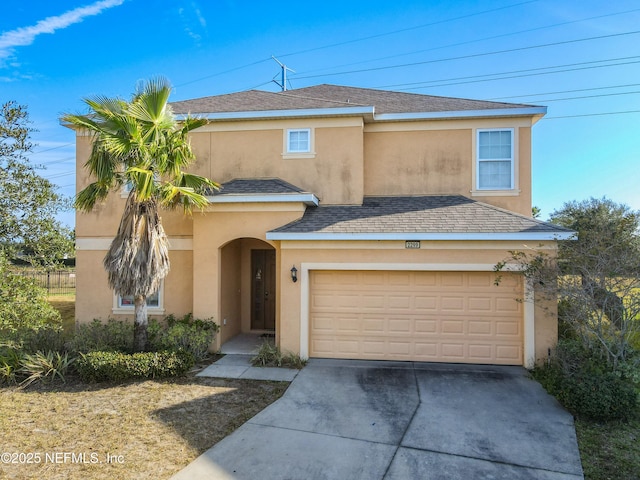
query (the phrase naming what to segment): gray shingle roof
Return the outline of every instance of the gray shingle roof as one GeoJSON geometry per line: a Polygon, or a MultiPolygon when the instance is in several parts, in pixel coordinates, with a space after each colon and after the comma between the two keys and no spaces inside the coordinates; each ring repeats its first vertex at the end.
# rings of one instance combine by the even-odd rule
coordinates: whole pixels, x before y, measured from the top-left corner
{"type": "Polygon", "coordinates": [[[570,230],[505,210],[458,195],[439,195],[441,196],[365,197],[362,206],[322,206],[314,208],[308,208],[302,218],[271,231],[267,238],[282,239],[297,237],[321,238],[321,236],[347,238],[351,235],[379,235],[400,234],[405,235],[407,239],[417,238],[421,235],[432,235],[461,234],[461,238],[468,234],[477,234],[488,239],[503,234],[516,235],[520,240],[529,235],[532,240],[567,236],[571,234],[570,230]]]}
{"type": "Polygon", "coordinates": [[[221,190],[212,192],[214,196],[231,195],[252,195],[275,194],[290,194],[309,193],[279,178],[260,178],[258,179],[234,179],[221,185],[221,190]]]}
{"type": "Polygon", "coordinates": [[[323,84],[315,86],[279,92],[270,92],[253,90],[175,102],[171,104],[175,114],[192,114],[289,110],[358,107],[375,107],[375,114],[468,111],[523,108],[532,107],[530,105],[474,100],[399,92],[323,84]]]}

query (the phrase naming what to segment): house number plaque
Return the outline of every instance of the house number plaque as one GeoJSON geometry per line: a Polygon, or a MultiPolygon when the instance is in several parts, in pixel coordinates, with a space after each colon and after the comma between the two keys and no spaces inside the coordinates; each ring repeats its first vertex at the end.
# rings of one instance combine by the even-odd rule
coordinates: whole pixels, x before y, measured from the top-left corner
{"type": "Polygon", "coordinates": [[[408,249],[420,249],[420,241],[405,241],[405,248],[408,249]]]}

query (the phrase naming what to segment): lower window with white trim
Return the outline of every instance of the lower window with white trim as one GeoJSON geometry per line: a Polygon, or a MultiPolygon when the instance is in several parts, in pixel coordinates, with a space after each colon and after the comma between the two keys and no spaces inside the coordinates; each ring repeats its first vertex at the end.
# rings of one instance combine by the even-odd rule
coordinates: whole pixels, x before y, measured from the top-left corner
{"type": "MultiPolygon", "coordinates": [[[[134,299],[132,295],[122,296],[114,293],[114,305],[112,311],[115,314],[130,314],[134,311],[135,307],[134,299]]],[[[148,313],[154,314],[160,314],[164,313],[163,302],[163,284],[161,284],[160,288],[146,298],[147,308],[148,313]]]]}

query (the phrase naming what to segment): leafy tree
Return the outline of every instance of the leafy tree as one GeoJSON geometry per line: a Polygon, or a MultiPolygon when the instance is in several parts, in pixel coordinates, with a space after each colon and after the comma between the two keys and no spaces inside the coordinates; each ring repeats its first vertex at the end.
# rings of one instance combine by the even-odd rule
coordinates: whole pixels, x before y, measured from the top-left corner
{"type": "Polygon", "coordinates": [[[580,277],[582,288],[596,304],[619,329],[623,327],[625,308],[617,283],[640,277],[640,239],[638,235],[640,224],[640,213],[632,211],[625,205],[618,204],[606,198],[600,199],[591,199],[580,202],[568,202],[559,210],[552,213],[550,221],[577,232],[577,241],[561,242],[559,246],[559,256],[563,273],[580,277]]]}
{"type": "Polygon", "coordinates": [[[535,287],[537,299],[558,299],[559,318],[564,327],[565,335],[578,337],[586,349],[595,355],[600,356],[615,369],[635,357],[634,343],[640,331],[640,213],[607,199],[591,199],[580,202],[569,202],[551,215],[551,221],[576,232],[576,239],[559,242],[558,257],[551,257],[542,250],[512,251],[510,259],[497,265],[495,270],[501,270],[509,263],[519,264],[522,272],[535,287]]]}
{"type": "Polygon", "coordinates": [[[541,210],[539,207],[535,206],[533,206],[532,209],[532,217],[537,219],[540,218],[541,214],[541,210]]]}
{"type": "Polygon", "coordinates": [[[93,136],[92,151],[85,166],[96,180],[78,193],[75,204],[79,210],[91,211],[96,203],[105,199],[110,192],[119,191],[125,184],[131,188],[117,233],[103,262],[108,274],[109,285],[121,296],[133,296],[135,309],[134,326],[134,350],[143,351],[146,345],[148,324],[146,298],[158,289],[162,280],[169,273],[168,241],[160,220],[159,208],[173,209],[181,206],[185,214],[190,214],[194,208],[203,208],[209,202],[204,194],[206,189],[219,188],[216,183],[202,176],[186,173],[184,169],[195,159],[187,136],[190,131],[206,124],[206,120],[189,117],[179,122],[175,119],[168,101],[171,88],[167,80],[158,77],[147,82],[134,93],[130,101],[100,96],[84,99],[91,112],[87,115],[64,114],[62,120],[78,128],[88,130],[93,136]]]}
{"type": "Polygon", "coordinates": [[[33,145],[30,141],[30,134],[34,131],[31,127],[26,108],[12,101],[3,104],[0,110],[0,212],[0,247],[8,256],[15,256],[18,252],[25,253],[32,262],[47,265],[51,265],[73,251],[73,243],[70,231],[55,220],[55,215],[68,206],[66,200],[56,192],[56,187],[49,181],[39,175],[27,157],[28,153],[32,151],[33,145]]]}

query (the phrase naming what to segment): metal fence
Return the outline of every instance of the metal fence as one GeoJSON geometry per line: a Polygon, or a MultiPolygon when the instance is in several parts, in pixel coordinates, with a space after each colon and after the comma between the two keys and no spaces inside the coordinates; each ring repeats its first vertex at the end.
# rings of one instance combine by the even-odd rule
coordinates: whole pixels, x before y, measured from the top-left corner
{"type": "Polygon", "coordinates": [[[18,273],[26,277],[34,279],[38,285],[46,289],[49,295],[61,295],[74,294],[76,287],[76,275],[75,270],[70,269],[46,271],[33,269],[21,269],[16,273],[18,273]]]}

